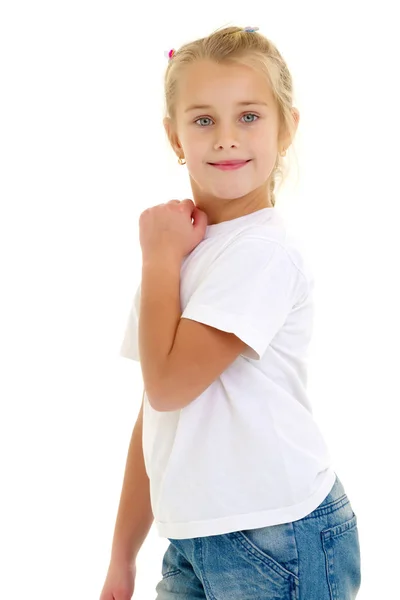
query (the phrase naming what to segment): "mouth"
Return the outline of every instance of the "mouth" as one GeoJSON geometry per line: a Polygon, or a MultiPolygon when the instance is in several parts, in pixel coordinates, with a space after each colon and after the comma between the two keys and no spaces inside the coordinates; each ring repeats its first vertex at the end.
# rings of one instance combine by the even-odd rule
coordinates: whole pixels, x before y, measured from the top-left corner
{"type": "Polygon", "coordinates": [[[237,169],[242,167],[248,163],[249,163],[251,159],[249,160],[239,160],[227,161],[223,161],[216,163],[207,163],[211,166],[224,170],[237,169]]]}

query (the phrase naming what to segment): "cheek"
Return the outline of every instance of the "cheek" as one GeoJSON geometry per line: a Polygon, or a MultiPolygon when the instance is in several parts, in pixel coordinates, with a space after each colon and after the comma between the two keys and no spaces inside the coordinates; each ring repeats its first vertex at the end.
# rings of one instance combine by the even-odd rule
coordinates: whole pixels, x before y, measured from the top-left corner
{"type": "Polygon", "coordinates": [[[263,161],[270,163],[272,161],[273,163],[276,159],[278,149],[275,141],[270,139],[266,139],[263,144],[257,144],[257,149],[256,151],[258,156],[263,159],[263,161]]]}
{"type": "Polygon", "coordinates": [[[197,139],[188,140],[188,142],[186,146],[186,150],[185,154],[187,158],[193,163],[205,162],[209,153],[209,149],[207,145],[208,144],[204,144],[204,140],[201,140],[197,139]]]}

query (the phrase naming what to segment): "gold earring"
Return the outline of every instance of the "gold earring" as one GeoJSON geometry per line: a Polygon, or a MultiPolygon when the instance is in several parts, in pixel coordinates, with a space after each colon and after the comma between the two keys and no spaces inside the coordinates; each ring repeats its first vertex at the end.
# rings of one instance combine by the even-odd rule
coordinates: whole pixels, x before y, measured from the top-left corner
{"type": "Polygon", "coordinates": [[[284,149],[281,154],[282,157],[286,156],[286,150],[284,149]]]}
{"type": "Polygon", "coordinates": [[[186,162],[184,158],[178,157],[178,162],[181,166],[182,165],[186,164],[186,162]]]}

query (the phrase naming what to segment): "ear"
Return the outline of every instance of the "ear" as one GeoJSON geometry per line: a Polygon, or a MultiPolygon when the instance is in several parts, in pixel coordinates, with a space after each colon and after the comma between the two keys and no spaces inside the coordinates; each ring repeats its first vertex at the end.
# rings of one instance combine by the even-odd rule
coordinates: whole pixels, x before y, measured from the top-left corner
{"type": "Polygon", "coordinates": [[[180,143],[178,135],[173,125],[172,121],[170,117],[165,117],[163,120],[163,124],[170,143],[173,149],[177,155],[180,155],[182,147],[180,143]]]}
{"type": "Polygon", "coordinates": [[[293,108],[292,111],[293,117],[295,124],[296,132],[298,127],[300,118],[300,114],[297,108],[293,108]]]}
{"type": "Polygon", "coordinates": [[[292,108],[293,124],[294,129],[293,136],[292,138],[289,133],[291,132],[287,131],[282,140],[282,146],[286,149],[288,149],[292,143],[298,127],[300,118],[300,114],[297,108],[292,108]]]}

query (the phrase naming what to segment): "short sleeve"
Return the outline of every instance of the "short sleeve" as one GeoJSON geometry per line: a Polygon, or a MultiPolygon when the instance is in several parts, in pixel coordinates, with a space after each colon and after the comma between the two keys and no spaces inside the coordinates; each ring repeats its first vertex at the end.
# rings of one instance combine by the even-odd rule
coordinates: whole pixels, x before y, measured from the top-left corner
{"type": "Polygon", "coordinates": [[[233,333],[249,346],[242,354],[251,359],[260,360],[273,338],[282,327],[297,299],[299,284],[302,276],[286,249],[275,241],[257,237],[241,236],[228,245],[214,261],[189,299],[181,317],[194,320],[227,332],[233,333]]]}
{"type": "Polygon", "coordinates": [[[120,356],[140,362],[140,359],[138,345],[138,322],[140,311],[140,290],[141,286],[139,285],[135,295],[133,303],[130,311],[128,317],[123,339],[120,350],[120,356]]]}

